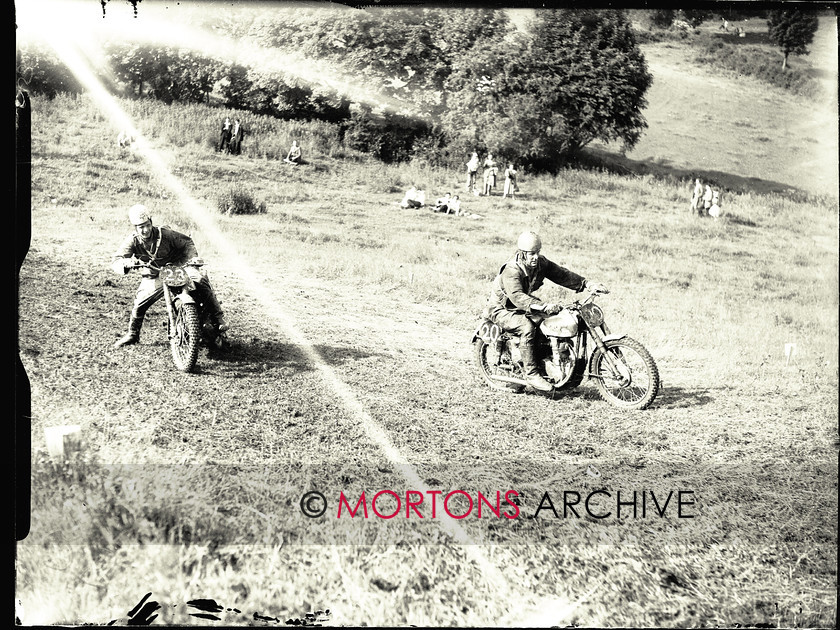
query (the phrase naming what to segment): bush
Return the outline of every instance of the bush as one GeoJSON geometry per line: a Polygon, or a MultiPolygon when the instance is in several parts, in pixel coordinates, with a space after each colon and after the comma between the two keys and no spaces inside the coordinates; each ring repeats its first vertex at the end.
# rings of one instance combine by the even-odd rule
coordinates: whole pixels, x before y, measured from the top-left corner
{"type": "Polygon", "coordinates": [[[253,196],[245,189],[243,185],[237,183],[232,186],[220,196],[217,202],[217,206],[220,212],[224,214],[261,214],[266,212],[266,204],[262,202],[258,204],[254,201],[253,196]]]}

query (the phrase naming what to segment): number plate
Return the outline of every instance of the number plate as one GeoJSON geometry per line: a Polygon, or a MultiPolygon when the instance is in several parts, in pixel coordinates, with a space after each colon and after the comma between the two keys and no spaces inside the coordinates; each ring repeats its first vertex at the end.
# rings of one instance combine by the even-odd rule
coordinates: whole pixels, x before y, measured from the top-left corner
{"type": "Polygon", "coordinates": [[[486,344],[495,344],[502,334],[502,330],[500,326],[488,320],[483,323],[479,329],[478,335],[486,344]]]}

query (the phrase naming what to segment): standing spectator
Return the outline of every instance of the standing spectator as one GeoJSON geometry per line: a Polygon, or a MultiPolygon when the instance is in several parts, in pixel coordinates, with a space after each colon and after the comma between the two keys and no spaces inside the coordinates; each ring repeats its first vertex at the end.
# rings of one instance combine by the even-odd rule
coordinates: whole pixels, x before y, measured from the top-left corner
{"type": "Polygon", "coordinates": [[[244,137],[244,131],[241,125],[241,122],[239,118],[235,119],[231,130],[230,147],[230,152],[238,156],[241,152],[241,144],[244,137]]]}
{"type": "Polygon", "coordinates": [[[690,208],[692,212],[700,212],[700,202],[703,196],[703,187],[700,179],[696,179],[692,197],[691,202],[691,208],[690,208]]]}
{"type": "Polygon", "coordinates": [[[493,158],[492,153],[489,152],[484,162],[484,194],[488,196],[492,194],[492,189],[495,188],[496,183],[497,167],[496,162],[493,158]]]}
{"type": "Polygon", "coordinates": [[[293,141],[287,157],[283,160],[296,165],[302,163],[302,154],[301,149],[298,145],[296,141],[293,141]]]}
{"type": "Polygon", "coordinates": [[[503,191],[503,198],[505,198],[509,195],[513,198],[517,189],[516,180],[517,172],[514,168],[514,164],[510,163],[504,173],[505,181],[503,191]]]}
{"type": "Polygon", "coordinates": [[[220,135],[220,139],[217,151],[220,152],[230,152],[230,145],[232,124],[229,117],[226,117],[221,127],[220,135]]]}
{"type": "Polygon", "coordinates": [[[474,194],[478,195],[476,188],[476,180],[479,163],[478,153],[473,152],[470,159],[467,163],[467,184],[466,188],[467,192],[473,192],[474,194]]]}
{"type": "Polygon", "coordinates": [[[712,205],[714,194],[709,184],[705,185],[705,191],[703,197],[703,211],[700,212],[700,214],[707,214],[712,205]]]}

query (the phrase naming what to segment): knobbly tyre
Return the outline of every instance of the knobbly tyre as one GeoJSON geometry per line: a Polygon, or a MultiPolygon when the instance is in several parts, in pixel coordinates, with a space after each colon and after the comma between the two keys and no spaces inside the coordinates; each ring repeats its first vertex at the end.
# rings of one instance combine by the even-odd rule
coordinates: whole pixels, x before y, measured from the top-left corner
{"type": "Polygon", "coordinates": [[[205,263],[200,259],[192,259],[185,265],[167,264],[161,267],[135,259],[128,269],[139,269],[144,267],[157,270],[160,275],[167,315],[167,330],[173,361],[178,370],[190,373],[195,367],[201,345],[224,352],[230,347],[226,332],[219,330],[217,325],[211,321],[194,295],[195,284],[186,272],[186,267],[201,267],[205,263]]]}
{"type": "MultiPolygon", "coordinates": [[[[578,386],[585,377],[592,378],[602,399],[620,409],[641,410],[650,406],[658,394],[660,383],[658,369],[652,357],[640,342],[621,334],[611,334],[604,320],[603,310],[593,302],[599,292],[590,292],[584,299],[565,305],[559,315],[547,316],[539,311],[532,311],[532,315],[541,319],[536,354],[541,375],[557,390],[569,390],[578,386]]],[[[519,338],[492,321],[485,311],[473,335],[474,355],[480,375],[494,389],[521,390],[527,386],[519,349],[519,338]]]]}

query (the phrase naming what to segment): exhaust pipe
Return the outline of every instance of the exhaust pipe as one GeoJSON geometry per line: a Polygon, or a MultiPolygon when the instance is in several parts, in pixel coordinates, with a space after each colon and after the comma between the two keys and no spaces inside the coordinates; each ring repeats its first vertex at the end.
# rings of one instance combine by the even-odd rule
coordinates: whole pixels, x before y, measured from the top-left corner
{"type": "Polygon", "coordinates": [[[527,386],[528,384],[525,380],[513,377],[504,376],[496,375],[490,375],[491,379],[496,381],[509,383],[527,386]]]}

